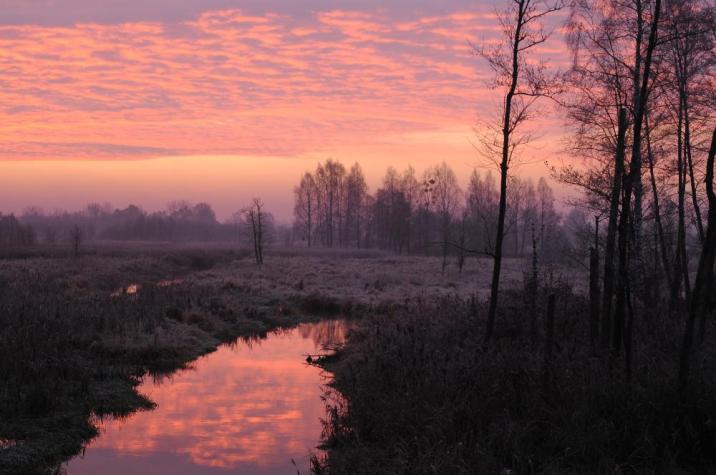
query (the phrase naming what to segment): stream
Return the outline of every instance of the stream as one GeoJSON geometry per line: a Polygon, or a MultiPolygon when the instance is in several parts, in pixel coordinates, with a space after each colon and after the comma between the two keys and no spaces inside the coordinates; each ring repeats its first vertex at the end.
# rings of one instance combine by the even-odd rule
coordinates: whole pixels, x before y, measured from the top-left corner
{"type": "Polygon", "coordinates": [[[319,368],[306,364],[305,355],[321,353],[326,346],[334,346],[344,341],[346,328],[343,322],[334,320],[300,325],[292,329],[270,333],[265,339],[236,342],[198,359],[190,367],[158,381],[147,375],[137,390],[158,404],[155,410],[135,413],[125,419],[106,419],[99,422],[100,436],[90,443],[83,454],[65,464],[66,475],[155,475],[242,474],[263,475],[308,473],[310,453],[315,453],[321,436],[321,420],[325,415],[325,406],[321,398],[327,377],[319,368]]]}

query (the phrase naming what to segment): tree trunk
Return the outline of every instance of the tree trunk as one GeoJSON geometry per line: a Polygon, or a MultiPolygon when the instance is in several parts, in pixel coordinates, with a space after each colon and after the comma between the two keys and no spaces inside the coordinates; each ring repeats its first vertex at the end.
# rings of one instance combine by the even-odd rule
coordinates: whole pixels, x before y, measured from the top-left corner
{"type": "Polygon", "coordinates": [[[533,223],[532,228],[532,273],[529,282],[529,304],[530,326],[531,343],[535,344],[537,339],[537,302],[538,280],[538,266],[537,241],[533,223]]]}
{"type": "Polygon", "coordinates": [[[684,187],[685,189],[682,158],[682,124],[682,117],[681,106],[679,106],[677,132],[677,168],[678,182],[677,186],[678,217],[677,232],[676,253],[673,272],[674,278],[672,283],[670,299],[670,310],[675,310],[678,305],[679,295],[683,276],[681,268],[682,266],[682,254],[681,249],[684,238],[684,187]]]}
{"type": "MultiPolygon", "coordinates": [[[[617,287],[613,326],[612,349],[614,355],[618,355],[622,344],[622,340],[625,318],[627,290],[629,283],[629,256],[628,251],[629,219],[630,215],[629,210],[630,201],[627,197],[627,193],[631,193],[631,189],[625,182],[623,194],[622,207],[619,221],[618,242],[619,257],[618,262],[617,287]]],[[[629,180],[628,176],[623,180],[626,182],[629,180]]]]}
{"type": "MultiPolygon", "coordinates": [[[[448,247],[449,233],[449,217],[447,214],[443,217],[443,221],[442,258],[442,272],[444,273],[446,268],[447,262],[448,247]]],[[[402,243],[402,239],[400,242],[402,243]]]]}
{"type": "Polygon", "coordinates": [[[485,339],[489,341],[492,337],[497,308],[504,236],[507,193],[507,182],[510,152],[510,146],[512,115],[512,102],[517,88],[519,77],[519,59],[520,45],[525,9],[525,0],[519,0],[518,15],[512,49],[512,70],[510,87],[505,98],[505,107],[502,128],[502,153],[500,165],[500,192],[498,216],[490,299],[485,339]]]}
{"type": "Polygon", "coordinates": [[[686,396],[691,362],[695,322],[697,318],[705,319],[706,305],[713,281],[713,271],[716,254],[716,195],[713,188],[714,170],[714,161],[716,157],[716,130],[714,130],[707,163],[706,182],[707,194],[709,206],[707,231],[699,262],[697,274],[689,307],[689,314],[684,333],[680,357],[680,363],[678,379],[678,390],[682,399],[686,396]]]}
{"type": "Polygon", "coordinates": [[[252,234],[254,250],[255,260],[257,264],[260,264],[259,256],[259,252],[257,236],[256,220],[255,216],[254,211],[250,211],[249,214],[251,220],[252,230],[252,234]]]}
{"type": "Polygon", "coordinates": [[[599,283],[599,252],[597,246],[590,247],[590,276],[589,280],[590,284],[589,290],[590,300],[590,342],[593,349],[595,349],[597,344],[598,334],[600,288],[599,283]]]}
{"type": "Polygon", "coordinates": [[[651,185],[653,197],[653,202],[655,222],[661,254],[663,268],[667,279],[667,283],[670,289],[673,281],[672,272],[672,268],[669,262],[669,252],[666,244],[663,226],[661,218],[659,197],[657,189],[654,167],[654,162],[650,139],[651,135],[651,130],[649,126],[649,118],[648,113],[645,116],[647,151],[647,156],[649,168],[651,185]]]}
{"type": "Polygon", "coordinates": [[[687,170],[686,161],[684,155],[683,132],[683,123],[684,111],[683,102],[680,98],[678,110],[677,137],[677,156],[678,178],[678,221],[676,255],[674,271],[674,280],[671,291],[671,309],[673,310],[677,307],[682,280],[687,303],[690,298],[690,282],[688,272],[688,257],[686,251],[686,237],[685,210],[687,170]]]}
{"type": "MultiPolygon", "coordinates": [[[[636,21],[635,64],[633,72],[633,92],[632,105],[636,116],[639,105],[644,104],[645,106],[646,100],[642,101],[642,95],[647,93],[641,89],[643,79],[641,70],[642,64],[642,40],[644,32],[644,6],[642,0],[636,0],[635,4],[636,8],[636,21]]],[[[630,178],[632,182],[634,195],[633,236],[635,251],[639,252],[639,240],[641,228],[642,216],[642,198],[643,192],[641,176],[642,161],[641,156],[641,147],[639,142],[639,146],[634,146],[632,150],[631,165],[631,170],[639,170],[639,172],[630,178]]],[[[634,142],[641,141],[641,136],[637,139],[637,135],[641,135],[641,122],[635,117],[633,126],[634,130],[634,142]]],[[[645,62],[643,75],[648,77],[650,65],[645,62]]],[[[647,50],[647,56],[651,55],[647,50]]],[[[658,12],[657,17],[658,22],[658,12]]]]}
{"type": "Polygon", "coordinates": [[[698,200],[696,181],[694,171],[692,156],[689,112],[688,95],[684,92],[684,150],[690,181],[692,200],[697,228],[700,241],[703,245],[705,234],[702,219],[700,207],[698,200]]]}
{"type": "Polygon", "coordinates": [[[554,322],[555,300],[555,295],[551,294],[548,298],[548,303],[545,321],[545,342],[542,381],[543,390],[546,394],[549,388],[549,384],[552,372],[551,369],[552,358],[554,342],[554,322]]]}
{"type": "Polygon", "coordinates": [[[257,205],[257,222],[258,220],[257,229],[258,232],[257,237],[258,253],[259,265],[263,265],[263,225],[261,217],[262,215],[261,208],[257,205]]]}
{"type": "Polygon", "coordinates": [[[638,101],[635,105],[631,162],[629,172],[624,179],[623,199],[621,208],[619,242],[619,275],[615,313],[613,349],[618,352],[620,347],[627,301],[629,296],[629,271],[630,263],[627,237],[630,226],[633,230],[635,248],[638,249],[639,244],[638,229],[639,225],[633,221],[641,219],[639,210],[635,211],[634,219],[631,215],[631,199],[632,193],[641,182],[641,151],[643,122],[648,100],[650,72],[653,53],[657,43],[658,35],[658,27],[661,10],[661,0],[656,0],[650,31],[638,101]]]}
{"type": "Polygon", "coordinates": [[[614,261],[617,223],[621,193],[622,180],[624,169],[625,144],[627,123],[626,109],[622,108],[619,114],[619,124],[614,176],[610,200],[610,211],[607,230],[604,271],[604,280],[601,309],[602,313],[601,328],[601,346],[604,350],[609,346],[611,334],[611,312],[614,284],[614,261]]]}
{"type": "Polygon", "coordinates": [[[308,199],[307,220],[307,234],[308,248],[312,247],[312,207],[310,194],[307,199],[308,199]]]}

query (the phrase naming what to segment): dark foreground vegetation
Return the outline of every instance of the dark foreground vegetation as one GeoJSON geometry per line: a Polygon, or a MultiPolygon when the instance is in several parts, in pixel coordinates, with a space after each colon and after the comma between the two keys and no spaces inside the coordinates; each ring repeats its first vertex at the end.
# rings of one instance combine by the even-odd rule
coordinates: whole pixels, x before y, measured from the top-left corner
{"type": "Polygon", "coordinates": [[[110,416],[119,417],[153,407],[153,403],[135,390],[142,376],[167,373],[182,367],[195,358],[239,337],[256,338],[273,329],[348,310],[332,300],[315,295],[277,297],[221,279],[205,280],[195,274],[207,271],[220,263],[230,265],[249,253],[221,250],[99,249],[93,255],[11,259],[0,263],[0,396],[0,474],[34,474],[57,473],[62,462],[80,452],[85,444],[97,435],[96,419],[110,416]]]}
{"type": "Polygon", "coordinates": [[[631,378],[625,371],[624,354],[591,345],[588,298],[574,294],[566,284],[556,284],[540,290],[538,318],[534,334],[530,322],[530,292],[509,291],[505,294],[492,342],[484,343],[485,312],[471,301],[458,298],[414,303],[394,310],[389,317],[365,318],[336,360],[326,365],[336,374],[325,429],[326,458],[316,463],[315,474],[361,474],[558,473],[562,474],[647,473],[716,473],[716,375],[713,332],[706,333],[689,394],[680,400],[676,386],[683,321],[658,311],[648,312],[634,322],[634,357],[631,378]],[[552,326],[547,315],[548,295],[554,295],[555,301],[552,326]]]}

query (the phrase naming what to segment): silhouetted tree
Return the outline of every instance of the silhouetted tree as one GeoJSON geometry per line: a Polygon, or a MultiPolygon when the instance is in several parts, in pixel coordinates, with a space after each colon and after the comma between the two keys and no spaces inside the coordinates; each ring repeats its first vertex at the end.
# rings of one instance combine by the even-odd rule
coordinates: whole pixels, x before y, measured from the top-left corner
{"type": "Polygon", "coordinates": [[[73,253],[73,255],[75,258],[79,257],[80,248],[83,238],[83,234],[81,229],[79,225],[75,224],[71,230],[69,238],[73,253]]]}
{"type": "Polygon", "coordinates": [[[295,199],[294,214],[296,225],[306,238],[308,247],[312,247],[312,240],[318,204],[317,189],[315,181],[311,173],[307,172],[302,176],[300,184],[294,190],[295,199]]]}
{"type": "Polygon", "coordinates": [[[694,337],[694,331],[696,320],[700,318],[705,320],[707,310],[708,296],[713,290],[714,274],[714,265],[716,258],[716,194],[713,187],[714,175],[714,162],[716,158],[716,128],[712,136],[711,145],[707,160],[706,179],[706,189],[709,207],[708,212],[708,222],[706,234],[700,258],[695,282],[690,302],[688,318],[685,327],[680,357],[680,363],[678,379],[678,388],[682,398],[685,396],[688,382],[694,337]]]}
{"type": "Polygon", "coordinates": [[[492,336],[497,308],[507,208],[507,189],[509,168],[516,148],[530,139],[528,134],[518,135],[518,129],[531,117],[532,107],[537,99],[552,92],[553,81],[546,74],[544,64],[527,61],[529,52],[546,41],[549,35],[542,28],[543,21],[547,15],[561,9],[563,3],[538,0],[511,0],[509,10],[501,18],[504,40],[500,45],[491,48],[485,47],[477,51],[488,63],[495,74],[495,86],[502,88],[505,94],[500,125],[487,127],[485,135],[481,137],[483,153],[500,168],[500,194],[494,252],[494,261],[488,317],[485,337],[488,341],[492,336]]]}
{"type": "Polygon", "coordinates": [[[431,185],[428,187],[431,205],[438,217],[440,225],[440,230],[442,253],[442,271],[445,271],[447,260],[448,250],[451,240],[450,232],[453,221],[461,202],[461,191],[454,172],[444,161],[441,164],[427,170],[425,174],[425,181],[431,185]]]}
{"type": "Polygon", "coordinates": [[[264,202],[259,198],[254,198],[251,204],[243,210],[244,217],[244,221],[248,231],[250,241],[253,248],[254,256],[257,264],[262,265],[264,261],[264,251],[268,241],[271,237],[273,222],[272,216],[264,211],[264,202]]]}

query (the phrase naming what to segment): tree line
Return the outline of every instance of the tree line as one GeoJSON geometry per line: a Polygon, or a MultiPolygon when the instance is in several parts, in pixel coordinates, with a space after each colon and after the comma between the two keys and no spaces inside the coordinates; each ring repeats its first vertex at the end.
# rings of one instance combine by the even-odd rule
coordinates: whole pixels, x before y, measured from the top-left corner
{"type": "MultiPolygon", "coordinates": [[[[494,239],[498,216],[499,196],[496,181],[491,172],[481,173],[476,169],[471,173],[466,189],[462,189],[452,168],[445,162],[429,167],[420,176],[411,165],[401,172],[389,166],[376,192],[370,193],[360,165],[356,163],[349,169],[336,160],[328,159],[311,172],[305,172],[295,188],[294,225],[296,236],[309,247],[373,247],[401,253],[441,254],[444,266],[448,255],[457,256],[460,266],[466,255],[494,255],[494,239]]],[[[536,182],[514,176],[508,180],[511,198],[506,217],[506,250],[509,255],[521,256],[532,250],[532,238],[538,241],[541,253],[545,256],[554,255],[558,249],[569,242],[568,232],[562,228],[562,219],[556,209],[554,193],[546,179],[541,178],[536,182]]]]}
{"type": "Polygon", "coordinates": [[[255,199],[247,206],[238,211],[225,221],[219,221],[211,205],[203,202],[194,204],[184,201],[174,201],[169,203],[164,211],[148,212],[133,204],[121,209],[113,209],[110,204],[91,203],[81,210],[72,212],[59,210],[48,213],[37,207],[26,208],[19,217],[10,216],[0,219],[0,244],[13,245],[31,245],[38,242],[51,245],[69,242],[75,250],[81,242],[100,240],[121,241],[204,242],[240,242],[253,249],[253,226],[251,220],[261,218],[260,226],[262,246],[284,236],[289,231],[275,223],[272,215],[263,209],[258,214],[254,210],[257,204],[263,208],[262,200],[255,199]]]}

